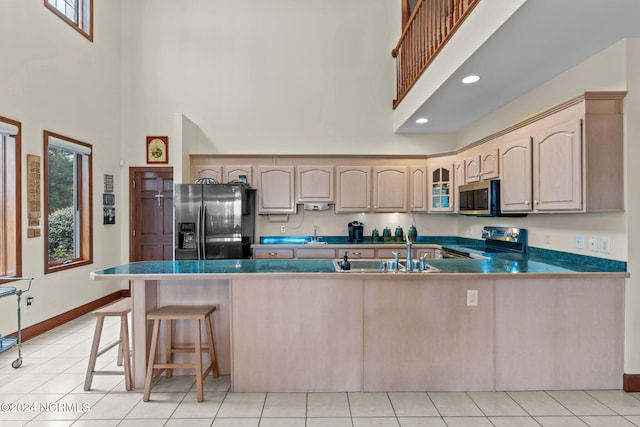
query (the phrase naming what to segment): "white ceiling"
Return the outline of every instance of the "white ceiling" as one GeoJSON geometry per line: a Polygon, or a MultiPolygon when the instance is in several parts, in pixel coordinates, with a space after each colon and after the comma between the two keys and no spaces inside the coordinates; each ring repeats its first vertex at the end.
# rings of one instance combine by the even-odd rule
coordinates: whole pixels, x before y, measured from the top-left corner
{"type": "MultiPolygon", "coordinates": [[[[528,0],[454,73],[399,127],[398,132],[456,132],[499,108],[622,39],[640,37],[640,0],[528,0]],[[472,73],[481,76],[481,81],[472,85],[464,85],[460,82],[463,77],[472,73]],[[421,125],[414,123],[417,117],[428,117],[429,123],[421,125]]],[[[428,78],[428,68],[422,78],[428,78]]]]}

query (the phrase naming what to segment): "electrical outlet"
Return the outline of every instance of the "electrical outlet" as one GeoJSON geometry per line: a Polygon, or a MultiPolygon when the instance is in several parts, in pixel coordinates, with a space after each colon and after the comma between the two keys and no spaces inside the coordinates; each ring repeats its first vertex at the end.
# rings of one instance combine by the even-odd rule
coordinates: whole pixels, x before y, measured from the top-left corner
{"type": "Polygon", "coordinates": [[[592,235],[589,239],[589,250],[592,251],[597,252],[598,250],[598,238],[593,236],[592,235]]]}
{"type": "Polygon", "coordinates": [[[478,290],[467,290],[467,306],[478,306],[478,290]]]}
{"type": "Polygon", "coordinates": [[[575,238],[575,248],[578,249],[584,249],[584,236],[580,235],[576,235],[575,238]]]}
{"type": "Polygon", "coordinates": [[[603,253],[607,253],[607,254],[611,252],[611,246],[610,239],[606,237],[602,237],[600,240],[600,252],[603,253]]]}
{"type": "Polygon", "coordinates": [[[286,231],[286,227],[283,225],[281,225],[280,230],[281,233],[285,233],[286,231]]]}

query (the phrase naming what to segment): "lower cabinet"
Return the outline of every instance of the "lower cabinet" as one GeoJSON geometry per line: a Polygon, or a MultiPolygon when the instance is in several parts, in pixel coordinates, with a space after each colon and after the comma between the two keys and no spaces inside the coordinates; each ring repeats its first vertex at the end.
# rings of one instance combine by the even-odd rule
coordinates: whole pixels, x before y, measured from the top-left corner
{"type": "Polygon", "coordinates": [[[280,248],[276,249],[272,248],[253,248],[253,259],[292,259],[294,256],[294,250],[290,248],[280,248]]]}

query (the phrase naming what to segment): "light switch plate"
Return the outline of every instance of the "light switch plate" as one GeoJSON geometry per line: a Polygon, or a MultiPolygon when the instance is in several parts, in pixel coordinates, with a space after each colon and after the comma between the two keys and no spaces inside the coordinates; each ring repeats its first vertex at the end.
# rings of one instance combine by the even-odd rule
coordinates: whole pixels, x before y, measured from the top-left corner
{"type": "Polygon", "coordinates": [[[606,237],[602,237],[600,240],[600,252],[603,253],[607,253],[607,254],[611,252],[611,246],[610,239],[606,237]]]}
{"type": "Polygon", "coordinates": [[[589,239],[589,250],[592,251],[597,252],[598,250],[598,238],[593,236],[592,235],[589,239]]]}
{"type": "Polygon", "coordinates": [[[576,235],[575,238],[575,248],[578,249],[584,249],[584,236],[580,235],[576,235]]]}

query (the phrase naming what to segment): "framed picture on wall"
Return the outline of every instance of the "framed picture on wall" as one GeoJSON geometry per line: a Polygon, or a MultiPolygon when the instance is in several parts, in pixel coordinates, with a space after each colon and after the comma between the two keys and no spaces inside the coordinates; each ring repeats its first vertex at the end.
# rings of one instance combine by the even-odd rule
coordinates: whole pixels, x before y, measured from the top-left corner
{"type": "Polygon", "coordinates": [[[103,224],[115,224],[115,207],[109,206],[111,207],[103,207],[103,224]]]}
{"type": "Polygon", "coordinates": [[[168,148],[168,136],[146,136],[146,148],[147,152],[146,156],[148,164],[167,164],[169,159],[168,148]]]}

